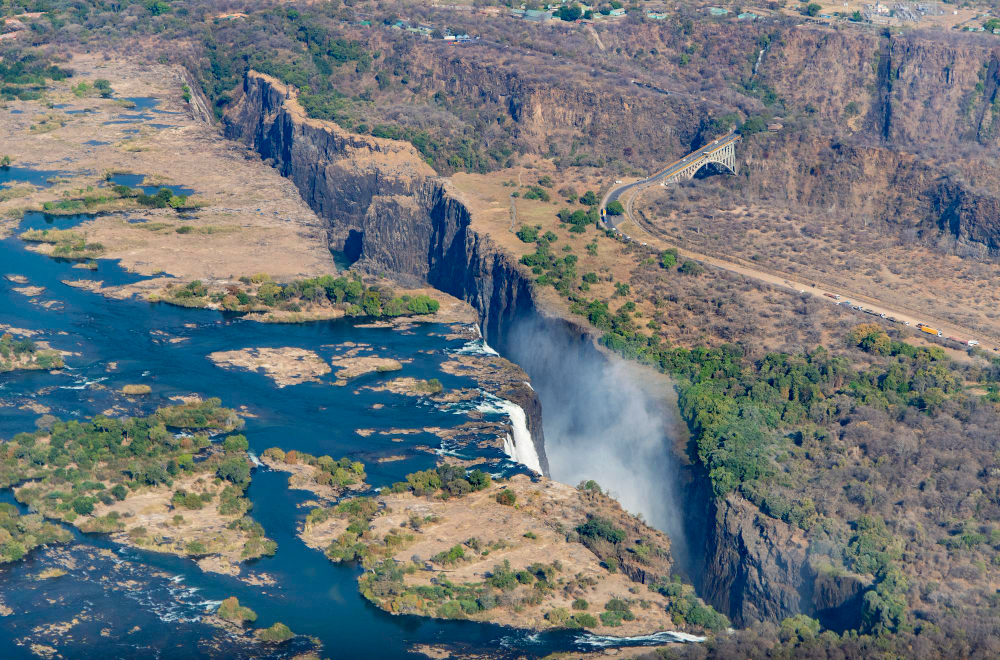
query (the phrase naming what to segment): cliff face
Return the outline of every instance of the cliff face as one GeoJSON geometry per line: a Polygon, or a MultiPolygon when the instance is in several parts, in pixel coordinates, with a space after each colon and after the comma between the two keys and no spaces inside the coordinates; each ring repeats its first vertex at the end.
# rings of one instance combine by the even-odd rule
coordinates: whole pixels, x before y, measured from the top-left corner
{"type": "Polygon", "coordinates": [[[878,35],[854,30],[832,30],[799,26],[781,31],[760,64],[759,79],[778,93],[793,124],[780,134],[746,141],[744,148],[750,173],[750,188],[761,197],[811,206],[818,209],[866,217],[896,229],[909,228],[932,236],[944,230],[960,241],[996,253],[1000,250],[1000,200],[995,193],[1000,186],[1000,172],[994,157],[1000,134],[996,124],[1000,55],[994,41],[968,36],[915,33],[878,35]]]}
{"type": "Polygon", "coordinates": [[[820,619],[824,626],[836,630],[856,629],[860,625],[861,595],[867,585],[858,577],[829,575],[815,569],[807,558],[808,543],[796,529],[781,521],[764,515],[751,503],[735,494],[711,504],[703,567],[700,593],[719,610],[728,613],[735,624],[742,626],[761,620],[778,621],[801,613],[820,619]]]}
{"type": "MultiPolygon", "coordinates": [[[[278,81],[252,72],[245,80],[242,96],[225,117],[226,136],[243,141],[292,180],[313,208],[328,221],[331,247],[345,250],[363,266],[375,272],[390,272],[424,282],[470,302],[479,312],[485,339],[504,354],[520,355],[523,351],[510,329],[529,316],[536,322],[535,331],[559,336],[569,349],[596,351],[586,329],[564,320],[549,318],[536,306],[529,279],[521,274],[516,264],[487,237],[471,229],[469,211],[460,198],[425,165],[409,144],[348,134],[331,124],[307,119],[294,100],[294,93],[278,81]]],[[[705,504],[710,498],[693,493],[690,503],[693,509],[708,507],[711,515],[691,521],[706,539],[701,585],[704,597],[740,624],[759,619],[776,620],[802,612],[814,615],[841,611],[857,591],[838,582],[820,582],[807,566],[804,546],[784,523],[766,517],[745,501],[728,500],[719,504],[705,504]]],[[[530,387],[510,385],[502,395],[523,407],[544,469],[548,472],[543,443],[540,403],[530,387]]],[[[645,568],[625,556],[618,558],[623,570],[640,582],[652,579],[645,568]]]]}
{"type": "MultiPolygon", "coordinates": [[[[224,118],[225,136],[245,143],[295,183],[306,202],[327,221],[330,248],[345,251],[359,266],[373,272],[389,272],[414,281],[425,281],[439,289],[470,302],[480,314],[484,337],[500,349],[511,325],[522,316],[535,313],[530,284],[512,261],[487,238],[469,229],[469,211],[452,195],[409,143],[349,134],[330,123],[309,119],[295,100],[295,92],[271,77],[251,72],[245,79],[241,96],[224,118]]],[[[544,472],[548,472],[541,418],[541,405],[529,386],[507,388],[505,395],[524,409],[544,472]]]]}

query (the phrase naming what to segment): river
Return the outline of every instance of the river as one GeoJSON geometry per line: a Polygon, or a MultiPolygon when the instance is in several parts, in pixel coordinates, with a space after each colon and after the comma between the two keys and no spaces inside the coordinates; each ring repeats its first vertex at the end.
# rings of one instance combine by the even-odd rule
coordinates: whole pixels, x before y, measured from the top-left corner
{"type": "MultiPolygon", "coordinates": [[[[108,409],[142,415],[185,395],[218,396],[225,405],[249,412],[244,432],[255,454],[273,446],[364,461],[372,486],[384,486],[435,463],[441,440],[431,433],[359,435],[357,429],[455,427],[476,413],[499,420],[512,411],[487,397],[464,407],[443,408],[419,398],[357,388],[387,377],[373,373],[346,387],[332,387],[333,377],[280,389],[264,374],[218,368],[205,357],[214,351],[256,347],[306,347],[329,361],[338,345],[348,342],[371,344],[381,356],[410,360],[400,375],[440,379],[446,388],[476,386],[470,379],[441,372],[440,365],[452,352],[470,349],[464,340],[447,340],[448,327],[425,323],[405,331],[368,327],[346,320],[275,326],[244,321],[237,315],[131,300],[114,300],[63,284],[63,280],[94,279],[108,287],[142,279],[105,260],[93,272],[29,251],[15,234],[0,241],[0,275],[18,274],[45,291],[30,297],[15,291],[13,282],[0,278],[0,324],[40,332],[35,338],[72,354],[60,374],[35,371],[0,374],[0,439],[33,429],[41,405],[62,419],[90,417],[108,409]],[[136,403],[116,393],[124,384],[149,383],[153,392],[136,403]],[[406,460],[377,462],[389,455],[404,455],[406,460]]],[[[258,613],[257,627],[283,621],[299,635],[318,638],[324,656],[401,657],[417,644],[444,645],[460,650],[531,657],[607,643],[595,635],[566,631],[534,635],[489,624],[390,615],[369,604],[357,592],[358,565],[335,565],[294,536],[308,509],[300,506],[311,494],[287,489],[287,474],[257,468],[249,492],[253,516],[279,546],[276,555],[252,562],[251,571],[275,577],[274,586],[253,586],[229,576],[203,572],[189,559],[117,546],[106,536],[75,533],[75,542],[67,548],[41,549],[19,562],[0,567],[0,600],[15,612],[1,619],[0,658],[30,657],[29,645],[51,646],[67,657],[260,657],[260,648],[247,647],[200,619],[226,597],[235,596],[258,613]],[[71,567],[61,578],[36,579],[41,570],[55,566],[71,567]]],[[[88,216],[54,217],[29,212],[18,229],[74,226],[88,216]]],[[[0,171],[0,184],[27,180],[42,186],[54,173],[11,167],[0,171]]],[[[309,646],[303,637],[268,653],[276,657],[291,656],[309,646]]],[[[507,458],[498,450],[480,450],[472,444],[459,455],[507,458]]],[[[525,469],[507,459],[499,471],[509,473],[525,469]]],[[[4,501],[14,501],[9,490],[0,494],[4,501]]],[[[635,639],[645,645],[664,638],[635,639]]]]}

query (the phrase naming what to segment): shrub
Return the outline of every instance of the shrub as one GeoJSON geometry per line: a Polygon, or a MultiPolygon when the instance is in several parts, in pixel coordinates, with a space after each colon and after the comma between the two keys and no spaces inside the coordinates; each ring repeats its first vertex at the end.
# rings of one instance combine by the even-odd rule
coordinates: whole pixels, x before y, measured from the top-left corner
{"type": "Polygon", "coordinates": [[[618,627],[622,625],[623,616],[621,612],[613,611],[605,611],[600,614],[600,620],[602,625],[609,627],[618,627]]]}
{"type": "Polygon", "coordinates": [[[582,537],[589,538],[602,538],[614,544],[622,543],[626,537],[625,532],[617,528],[608,520],[598,516],[593,516],[585,523],[577,527],[577,531],[582,537]]]}
{"type": "Polygon", "coordinates": [[[538,238],[538,228],[531,226],[523,225],[517,233],[518,238],[523,242],[528,243],[536,242],[538,238]]]}
{"type": "Polygon", "coordinates": [[[692,260],[685,260],[679,268],[679,272],[689,275],[696,276],[701,275],[704,271],[704,267],[692,260]]]}
{"type": "Polygon", "coordinates": [[[579,611],[584,611],[588,609],[589,605],[588,601],[582,598],[578,598],[573,601],[572,605],[572,609],[579,611]]]}
{"type": "Polygon", "coordinates": [[[516,493],[508,488],[505,488],[496,494],[496,501],[501,504],[508,506],[513,506],[516,501],[516,493]]]}
{"type": "Polygon", "coordinates": [[[465,555],[464,550],[461,545],[456,545],[446,551],[443,551],[436,554],[430,559],[434,562],[444,566],[455,564],[464,559],[465,555]]]}
{"type": "Polygon", "coordinates": [[[256,631],[256,635],[261,641],[271,643],[280,643],[289,640],[295,636],[293,632],[283,623],[277,622],[268,628],[256,631]]]}

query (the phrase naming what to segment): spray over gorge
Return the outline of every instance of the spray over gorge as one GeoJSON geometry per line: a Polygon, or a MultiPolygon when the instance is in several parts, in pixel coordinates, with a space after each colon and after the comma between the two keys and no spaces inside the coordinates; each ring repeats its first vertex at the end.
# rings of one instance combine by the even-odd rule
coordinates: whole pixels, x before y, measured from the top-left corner
{"type": "Polygon", "coordinates": [[[543,404],[546,446],[553,478],[573,485],[591,479],[616,496],[627,511],[642,514],[649,523],[669,534],[674,558],[686,568],[687,552],[683,498],[676,445],[686,438],[687,430],[678,418],[670,383],[637,366],[624,363],[569,332],[554,330],[551,322],[530,317],[514,324],[507,344],[511,357],[532,374],[532,383],[543,404]]]}
{"type": "Polygon", "coordinates": [[[492,0],[151,1],[1,0],[0,21],[0,658],[318,659],[351,658],[727,660],[806,657],[875,660],[1000,657],[1000,165],[1000,20],[985,0],[954,4],[709,6],[704,0],[524,3],[492,0]]]}

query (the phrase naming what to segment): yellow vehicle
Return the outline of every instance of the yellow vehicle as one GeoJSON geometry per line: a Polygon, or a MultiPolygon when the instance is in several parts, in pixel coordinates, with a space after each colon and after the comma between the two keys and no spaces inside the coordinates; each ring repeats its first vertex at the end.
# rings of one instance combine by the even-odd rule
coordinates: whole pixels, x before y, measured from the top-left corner
{"type": "Polygon", "coordinates": [[[942,332],[931,327],[923,324],[918,324],[918,329],[923,332],[939,337],[943,336],[942,332]]]}

